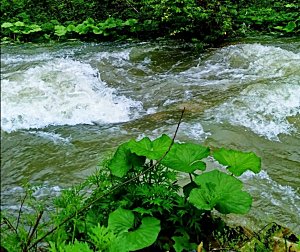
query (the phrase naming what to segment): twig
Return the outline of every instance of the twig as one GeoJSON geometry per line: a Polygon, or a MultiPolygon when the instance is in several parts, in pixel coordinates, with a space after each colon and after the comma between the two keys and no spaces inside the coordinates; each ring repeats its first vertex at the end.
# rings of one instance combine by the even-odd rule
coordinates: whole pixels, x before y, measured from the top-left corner
{"type": "MultiPolygon", "coordinates": [[[[4,223],[3,224],[6,224],[15,232],[18,237],[18,231],[17,230],[6,217],[3,217],[3,219],[4,223]]],[[[2,223],[0,224],[2,225],[2,223]]]]}
{"type": "Polygon", "coordinates": [[[126,0],[127,4],[134,9],[134,12],[135,10],[138,14],[140,12],[131,4],[133,3],[131,3],[127,0],[126,0]]]}
{"type": "Polygon", "coordinates": [[[34,234],[35,233],[39,223],[43,214],[43,211],[40,211],[38,216],[37,217],[35,224],[33,227],[32,231],[28,233],[28,238],[25,246],[23,250],[23,252],[25,252],[29,251],[30,248],[28,249],[27,250],[28,246],[29,246],[34,234]]]}
{"type": "Polygon", "coordinates": [[[60,223],[45,234],[31,245],[28,249],[29,250],[39,243],[40,242],[46,237],[51,234],[56,230],[73,218],[77,215],[81,214],[89,208],[95,203],[99,200],[108,195],[111,193],[135,180],[141,176],[142,176],[160,164],[161,162],[169,152],[171,149],[174,143],[176,137],[185,111],[185,107],[184,107],[181,113],[180,119],[179,120],[170,145],[166,152],[164,154],[161,158],[157,160],[157,162],[145,170],[134,177],[118,185],[117,185],[108,192],[105,193],[93,200],[85,206],[65,219],[60,223]]]}
{"type": "Polygon", "coordinates": [[[19,209],[17,221],[16,228],[14,229],[18,230],[18,228],[20,221],[21,214],[23,206],[24,203],[28,195],[27,191],[26,193],[22,200],[21,199],[21,204],[19,209]]]}

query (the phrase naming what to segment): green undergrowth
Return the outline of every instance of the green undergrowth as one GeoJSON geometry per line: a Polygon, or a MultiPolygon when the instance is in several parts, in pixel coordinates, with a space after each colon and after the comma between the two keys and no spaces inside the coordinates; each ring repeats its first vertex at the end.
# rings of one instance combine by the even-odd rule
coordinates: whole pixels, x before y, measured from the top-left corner
{"type": "MultiPolygon", "coordinates": [[[[239,177],[246,171],[257,173],[261,170],[261,159],[253,153],[223,148],[213,149],[199,144],[174,142],[168,135],[163,135],[151,141],[147,136],[140,140],[131,140],[120,145],[112,156],[105,161],[99,169],[82,183],[65,190],[50,203],[48,199],[40,200],[35,195],[35,188],[29,186],[21,202],[17,217],[8,212],[1,212],[1,244],[3,251],[45,251],[58,252],[125,251],[214,251],[218,249],[225,251],[270,251],[274,248],[273,233],[283,229],[276,224],[269,226],[265,233],[254,233],[242,227],[230,227],[219,217],[214,212],[222,214],[245,214],[250,210],[253,200],[250,194],[243,189],[243,184],[239,177]],[[206,161],[212,158],[224,166],[223,171],[217,168],[206,171],[206,161]],[[178,184],[178,173],[185,174],[190,178],[190,182],[184,185],[178,184]]],[[[298,238],[285,230],[278,239],[291,240],[296,247],[298,238]]]]}
{"type": "Polygon", "coordinates": [[[100,1],[96,0],[83,1],[79,0],[52,0],[41,2],[34,0],[1,0],[1,42],[33,42],[64,41],[70,39],[76,39],[86,41],[107,41],[132,39],[137,40],[153,39],[161,37],[175,39],[182,39],[199,43],[214,45],[222,42],[224,39],[263,33],[278,36],[298,36],[300,30],[299,3],[295,0],[270,0],[260,1],[252,0],[248,1],[242,0],[235,1],[225,0],[204,0],[200,1],[194,0],[139,0],[135,1],[127,0],[100,1]]]}

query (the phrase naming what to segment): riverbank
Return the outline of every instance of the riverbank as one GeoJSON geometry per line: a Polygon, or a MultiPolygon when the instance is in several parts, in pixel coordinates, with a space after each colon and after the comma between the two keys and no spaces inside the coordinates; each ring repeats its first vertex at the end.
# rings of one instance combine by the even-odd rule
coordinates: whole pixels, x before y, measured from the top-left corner
{"type": "Polygon", "coordinates": [[[300,22],[297,1],[291,0],[286,1],[270,0],[261,2],[240,0],[235,2],[229,1],[216,1],[174,0],[159,1],[155,0],[141,1],[104,1],[91,0],[85,3],[79,0],[49,1],[42,4],[31,1],[20,1],[12,5],[9,1],[4,0],[1,6],[2,19],[1,24],[2,41],[31,42],[65,41],[69,39],[76,39],[89,42],[96,42],[130,40],[139,41],[159,38],[176,39],[197,43],[199,48],[218,45],[227,39],[256,34],[270,34],[274,36],[295,36],[299,35],[300,22]]]}

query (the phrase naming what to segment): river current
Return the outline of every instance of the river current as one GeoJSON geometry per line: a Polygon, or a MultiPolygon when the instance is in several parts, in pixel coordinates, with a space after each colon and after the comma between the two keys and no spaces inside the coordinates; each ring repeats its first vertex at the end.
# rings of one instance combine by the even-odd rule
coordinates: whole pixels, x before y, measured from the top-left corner
{"type": "Polygon", "coordinates": [[[254,198],[252,210],[245,216],[234,216],[233,220],[257,230],[273,220],[300,234],[300,43],[299,39],[251,39],[209,49],[201,53],[195,51],[191,45],[166,41],[124,44],[104,43],[100,44],[74,42],[59,44],[51,44],[2,46],[1,61],[1,207],[6,210],[18,208],[18,195],[22,193],[22,184],[28,181],[39,186],[39,195],[52,195],[67,187],[80,182],[95,170],[104,158],[121,143],[130,139],[146,136],[154,138],[164,133],[173,136],[182,108],[187,108],[176,140],[203,144],[213,147],[226,147],[246,151],[252,151],[262,158],[262,170],[259,174],[247,173],[241,177],[246,189],[254,198]]]}

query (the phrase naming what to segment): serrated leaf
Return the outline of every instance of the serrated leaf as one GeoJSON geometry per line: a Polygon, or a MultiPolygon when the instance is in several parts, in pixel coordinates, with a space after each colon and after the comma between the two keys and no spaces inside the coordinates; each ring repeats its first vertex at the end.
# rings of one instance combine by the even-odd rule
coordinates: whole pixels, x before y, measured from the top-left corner
{"type": "Polygon", "coordinates": [[[144,164],[145,160],[145,157],[139,156],[131,152],[128,146],[129,142],[128,142],[121,144],[118,148],[113,157],[110,161],[108,165],[109,168],[114,176],[121,177],[125,176],[130,169],[134,167],[140,167],[144,164]]]}
{"type": "Polygon", "coordinates": [[[129,143],[129,147],[132,152],[135,153],[140,156],[145,156],[149,159],[156,160],[160,158],[165,154],[172,142],[172,139],[168,136],[164,134],[162,136],[152,141],[147,137],[146,137],[139,141],[131,140],[129,143]]]}
{"type": "Polygon", "coordinates": [[[217,161],[223,165],[227,166],[227,169],[233,174],[237,176],[238,176],[242,175],[245,171],[250,170],[254,172],[255,173],[259,173],[261,169],[261,159],[252,152],[243,152],[234,150],[230,150],[222,148],[221,149],[214,151],[213,156],[217,161]]]}
{"type": "Polygon", "coordinates": [[[243,185],[241,181],[236,178],[225,173],[221,172],[217,170],[213,170],[213,171],[201,174],[194,179],[195,183],[200,187],[192,190],[189,196],[189,201],[199,209],[207,210],[211,210],[214,208],[223,214],[235,213],[238,214],[243,214],[247,213],[250,209],[252,202],[252,197],[246,192],[242,191],[243,185]]]}
{"type": "Polygon", "coordinates": [[[201,145],[189,143],[179,144],[180,143],[175,143],[172,147],[170,151],[162,161],[162,164],[170,168],[180,171],[191,173],[198,169],[198,170],[202,170],[202,171],[206,169],[206,167],[205,163],[201,161],[201,160],[209,155],[209,148],[205,147],[201,145]]]}
{"type": "Polygon", "coordinates": [[[132,211],[120,208],[109,214],[108,224],[108,228],[117,234],[121,234],[127,232],[128,232],[129,229],[133,227],[134,223],[134,215],[132,212],[132,211]]]}

